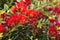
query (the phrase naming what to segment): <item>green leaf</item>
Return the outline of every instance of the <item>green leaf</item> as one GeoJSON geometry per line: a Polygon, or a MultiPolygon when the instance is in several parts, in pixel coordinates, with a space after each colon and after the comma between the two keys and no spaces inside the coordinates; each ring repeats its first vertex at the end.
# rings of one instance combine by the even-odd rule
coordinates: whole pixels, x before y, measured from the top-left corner
{"type": "Polygon", "coordinates": [[[0,15],[5,13],[5,11],[4,10],[0,10],[0,15]]]}
{"type": "Polygon", "coordinates": [[[31,36],[30,39],[33,40],[33,36],[31,36]]]}
{"type": "Polygon", "coordinates": [[[4,20],[2,19],[4,18],[0,18],[0,21],[4,20]]]}
{"type": "Polygon", "coordinates": [[[1,23],[5,23],[5,21],[1,21],[1,23]]]}
{"type": "Polygon", "coordinates": [[[50,14],[51,16],[51,13],[47,11],[45,11],[45,15],[49,16],[50,14]]]}
{"type": "Polygon", "coordinates": [[[3,23],[5,23],[5,21],[3,21],[3,18],[0,18],[0,22],[3,23]]]}
{"type": "Polygon", "coordinates": [[[6,4],[4,4],[4,9],[5,11],[8,10],[9,6],[6,4]]]}

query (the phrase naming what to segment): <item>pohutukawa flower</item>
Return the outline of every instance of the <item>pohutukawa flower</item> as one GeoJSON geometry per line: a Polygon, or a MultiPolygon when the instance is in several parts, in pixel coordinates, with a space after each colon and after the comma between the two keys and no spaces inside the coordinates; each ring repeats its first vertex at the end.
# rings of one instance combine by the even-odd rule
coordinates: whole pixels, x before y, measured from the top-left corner
{"type": "Polygon", "coordinates": [[[60,7],[55,7],[55,11],[58,13],[56,14],[60,14],[60,7]]]}
{"type": "Polygon", "coordinates": [[[26,14],[28,16],[31,18],[35,18],[39,15],[38,14],[35,10],[28,10],[26,14]]]}
{"type": "Polygon", "coordinates": [[[3,18],[7,17],[7,15],[8,14],[4,13],[2,14],[1,15],[2,19],[3,18]]]}
{"type": "Polygon", "coordinates": [[[6,33],[7,31],[6,27],[2,25],[0,25],[0,33],[6,33]]]}
{"type": "Polygon", "coordinates": [[[38,22],[39,21],[35,18],[34,18],[30,20],[30,24],[33,24],[33,28],[37,28],[38,22]]]}
{"type": "Polygon", "coordinates": [[[19,16],[16,15],[11,16],[7,21],[6,20],[7,24],[12,25],[16,23],[16,18],[19,16]]]}
{"type": "Polygon", "coordinates": [[[57,19],[50,19],[50,22],[54,23],[54,21],[57,25],[58,21],[57,19]]]}
{"type": "Polygon", "coordinates": [[[55,21],[55,19],[50,19],[50,22],[54,23],[55,21]]]}
{"type": "Polygon", "coordinates": [[[46,15],[43,14],[45,13],[41,11],[38,11],[38,17],[40,17],[39,20],[41,17],[43,20],[46,15]]]}
{"type": "Polygon", "coordinates": [[[60,35],[57,35],[55,39],[58,40],[60,40],[60,35]]]}
{"type": "Polygon", "coordinates": [[[49,30],[49,36],[52,37],[56,37],[58,34],[58,32],[55,26],[50,26],[48,32],[49,30]]]}
{"type": "Polygon", "coordinates": [[[26,11],[24,10],[28,8],[27,7],[24,3],[20,2],[21,3],[17,3],[16,6],[18,10],[18,11],[22,12],[26,11]]]}
{"type": "Polygon", "coordinates": [[[18,10],[16,6],[14,6],[11,11],[14,13],[16,13],[18,10]]]}
{"type": "Polygon", "coordinates": [[[47,7],[48,12],[49,11],[52,11],[54,9],[51,7],[47,7]]]}
{"type": "Polygon", "coordinates": [[[60,26],[60,22],[58,21],[56,21],[56,24],[59,28],[60,26]]]}
{"type": "Polygon", "coordinates": [[[23,23],[24,24],[28,23],[28,18],[25,16],[21,14],[17,17],[17,21],[23,23]]]}

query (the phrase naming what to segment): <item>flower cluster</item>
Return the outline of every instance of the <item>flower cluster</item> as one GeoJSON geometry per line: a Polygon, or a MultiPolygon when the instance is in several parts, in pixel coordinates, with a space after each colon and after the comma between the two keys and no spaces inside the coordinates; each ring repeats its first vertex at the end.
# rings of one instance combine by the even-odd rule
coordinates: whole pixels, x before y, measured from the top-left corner
{"type": "MultiPolygon", "coordinates": [[[[21,23],[21,24],[25,24],[29,22],[30,23],[34,24],[34,25],[38,23],[37,22],[40,18],[44,18],[45,16],[43,12],[34,10],[35,9],[28,9],[28,8],[24,2],[20,2],[18,3],[13,7],[11,11],[13,14],[7,21],[7,24],[10,25],[15,25],[21,23]],[[41,15],[41,16],[40,17],[40,15],[41,15]]],[[[38,25],[36,25],[36,26],[37,26],[38,25]]]]}
{"type": "Polygon", "coordinates": [[[0,26],[0,33],[6,33],[7,32],[7,28],[5,26],[1,25],[0,26]]]}
{"type": "MultiPolygon", "coordinates": [[[[5,12],[5,13],[1,14],[0,18],[2,18],[4,22],[5,21],[5,23],[0,23],[0,33],[6,34],[5,33],[9,32],[9,30],[21,25],[25,26],[26,24],[29,24],[31,26],[31,28],[33,28],[33,32],[36,32],[36,34],[40,35],[41,33],[43,33],[45,30],[44,30],[46,26],[46,29],[48,29],[46,33],[49,33],[47,35],[49,35],[50,37],[57,37],[57,36],[60,32],[59,31],[60,30],[60,23],[58,18],[52,17],[54,14],[56,16],[60,15],[60,7],[59,6],[57,7],[56,5],[55,7],[47,7],[47,10],[46,10],[42,8],[43,10],[38,9],[40,10],[30,9],[30,7],[32,3],[32,0],[21,0],[21,2],[18,2],[17,0],[16,4],[9,10],[9,13],[8,12],[5,12]],[[51,13],[51,18],[49,17],[50,15],[49,16],[47,16],[47,13],[45,14],[45,11],[48,11],[49,13],[51,13]],[[41,28],[38,28],[38,25],[40,25],[39,27],[41,27],[41,28]],[[48,19],[48,21],[45,20],[48,19]],[[39,22],[41,23],[39,24],[39,22]],[[11,13],[9,14],[9,13],[11,13]],[[43,25],[41,26],[41,25],[43,25]],[[48,25],[49,24],[49,25],[48,25]],[[48,26],[47,25],[48,25],[48,26]]],[[[40,0],[37,0],[37,1],[40,1],[40,0]]]]}
{"type": "Polygon", "coordinates": [[[6,30],[8,29],[12,29],[19,24],[20,25],[31,24],[34,29],[36,29],[38,24],[38,20],[42,18],[42,20],[45,16],[43,12],[42,11],[38,11],[33,9],[29,9],[29,5],[31,5],[32,1],[30,0],[22,0],[21,2],[17,2],[16,5],[14,5],[10,11],[12,14],[13,15],[9,15],[9,14],[5,12],[6,13],[1,14],[1,19],[2,17],[5,22],[6,23],[0,23],[4,25],[4,27],[2,26],[1,26],[0,31],[1,33],[5,33],[9,30],[6,30]],[[5,28],[7,27],[7,29],[5,28]],[[5,27],[5,26],[6,26],[6,27],[5,27]]]}
{"type": "Polygon", "coordinates": [[[55,14],[60,15],[60,7],[58,6],[54,6],[56,7],[51,8],[53,7],[47,7],[47,9],[48,11],[52,11],[53,14],[55,14]],[[54,12],[55,12],[56,13],[54,13],[54,12]]]}

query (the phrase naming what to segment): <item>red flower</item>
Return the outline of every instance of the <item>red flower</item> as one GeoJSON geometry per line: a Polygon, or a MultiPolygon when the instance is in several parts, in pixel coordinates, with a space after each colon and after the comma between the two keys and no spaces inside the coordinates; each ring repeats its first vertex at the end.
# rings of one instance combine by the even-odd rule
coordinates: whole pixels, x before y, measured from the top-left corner
{"type": "Polygon", "coordinates": [[[31,4],[31,0],[25,0],[24,2],[27,6],[31,4]]]}
{"type": "Polygon", "coordinates": [[[40,11],[38,11],[38,16],[40,20],[40,18],[44,19],[45,15],[44,16],[44,12],[40,11]]]}
{"type": "Polygon", "coordinates": [[[35,18],[39,15],[38,14],[35,10],[28,10],[26,14],[28,16],[31,18],[35,18]]]}
{"type": "Polygon", "coordinates": [[[55,7],[55,11],[58,13],[56,14],[60,14],[60,7],[55,7]]]}
{"type": "Polygon", "coordinates": [[[18,10],[18,11],[23,12],[27,9],[27,7],[24,3],[20,2],[21,3],[17,3],[16,6],[18,10]]]}
{"type": "Polygon", "coordinates": [[[15,25],[15,24],[20,22],[21,23],[26,24],[28,22],[28,18],[25,16],[21,14],[19,15],[14,15],[10,17],[7,21],[7,24],[11,25],[15,25]]]}
{"type": "Polygon", "coordinates": [[[50,7],[46,9],[49,11],[52,11],[54,9],[50,7]]]}
{"type": "Polygon", "coordinates": [[[21,14],[17,17],[17,21],[23,23],[24,24],[28,23],[28,18],[25,16],[21,14]]]}
{"type": "Polygon", "coordinates": [[[15,5],[12,9],[12,12],[15,13],[18,11],[17,7],[15,5]]]}
{"type": "Polygon", "coordinates": [[[54,23],[55,21],[55,19],[50,19],[50,22],[54,23]]]}
{"type": "Polygon", "coordinates": [[[32,24],[33,23],[37,23],[38,20],[35,18],[34,18],[30,20],[32,24]]]}
{"type": "Polygon", "coordinates": [[[7,17],[7,14],[5,13],[3,14],[1,14],[2,19],[3,18],[7,17]]]}
{"type": "Polygon", "coordinates": [[[60,40],[60,35],[57,35],[56,38],[56,40],[60,40]]]}
{"type": "Polygon", "coordinates": [[[50,23],[51,22],[56,24],[56,26],[60,26],[60,22],[56,19],[50,19],[50,23]]]}
{"type": "Polygon", "coordinates": [[[60,26],[60,22],[58,22],[60,21],[56,22],[56,24],[59,28],[60,26]]]}
{"type": "Polygon", "coordinates": [[[34,25],[33,26],[33,28],[37,28],[38,22],[39,21],[35,18],[31,19],[30,20],[30,24],[34,25]]]}
{"type": "Polygon", "coordinates": [[[56,19],[50,19],[50,22],[55,23],[53,22],[58,23],[58,20],[56,19]]]}
{"type": "Polygon", "coordinates": [[[11,16],[7,21],[7,24],[11,25],[12,23],[12,25],[16,23],[16,21],[17,15],[15,15],[11,16]]]}
{"type": "Polygon", "coordinates": [[[50,26],[48,32],[49,30],[49,36],[54,37],[56,37],[58,34],[58,32],[55,26],[50,26]]]}
{"type": "Polygon", "coordinates": [[[2,25],[0,25],[0,33],[6,33],[7,31],[6,27],[5,27],[2,25]]]}

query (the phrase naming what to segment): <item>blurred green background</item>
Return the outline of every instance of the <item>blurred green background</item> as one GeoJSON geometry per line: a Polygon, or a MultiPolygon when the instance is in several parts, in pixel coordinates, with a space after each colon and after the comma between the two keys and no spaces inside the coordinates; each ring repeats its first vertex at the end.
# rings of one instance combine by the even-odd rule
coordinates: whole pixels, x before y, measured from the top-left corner
{"type": "Polygon", "coordinates": [[[16,0],[0,0],[0,8],[1,10],[4,6],[4,4],[12,5],[11,4],[13,5],[16,0]]]}

